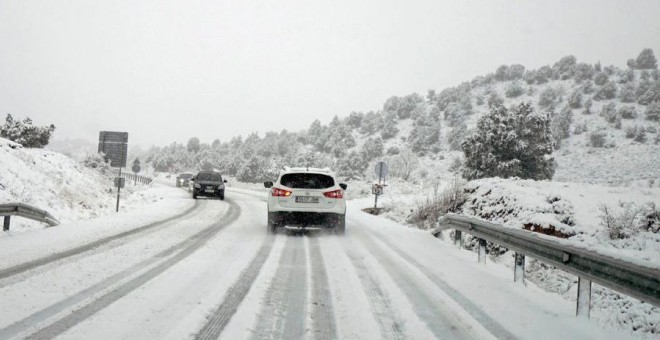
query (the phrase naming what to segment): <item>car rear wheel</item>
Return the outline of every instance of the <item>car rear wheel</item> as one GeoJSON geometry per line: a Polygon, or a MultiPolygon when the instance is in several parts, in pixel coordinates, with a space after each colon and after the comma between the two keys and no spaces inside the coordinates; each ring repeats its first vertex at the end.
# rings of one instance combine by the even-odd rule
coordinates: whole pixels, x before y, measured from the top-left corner
{"type": "Polygon", "coordinates": [[[342,216],[338,217],[334,225],[334,228],[335,234],[340,235],[344,235],[345,233],[345,215],[340,215],[342,216]]]}
{"type": "Polygon", "coordinates": [[[277,230],[277,224],[276,224],[271,216],[271,213],[268,214],[267,225],[267,232],[270,234],[275,234],[277,230]]]}
{"type": "Polygon", "coordinates": [[[194,198],[192,199],[197,199],[197,194],[193,192],[192,197],[194,198]]]}

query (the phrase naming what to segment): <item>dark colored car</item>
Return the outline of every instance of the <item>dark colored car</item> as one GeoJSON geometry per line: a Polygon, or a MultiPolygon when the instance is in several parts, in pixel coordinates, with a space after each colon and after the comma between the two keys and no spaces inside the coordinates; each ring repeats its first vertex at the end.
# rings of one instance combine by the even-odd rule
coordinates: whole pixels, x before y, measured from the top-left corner
{"type": "Polygon", "coordinates": [[[176,178],[176,187],[188,187],[190,181],[193,176],[193,174],[189,173],[180,173],[176,178]]]}
{"type": "Polygon", "coordinates": [[[190,180],[194,181],[192,188],[192,196],[195,200],[198,196],[213,197],[217,197],[224,201],[225,193],[225,183],[227,183],[218,172],[212,171],[201,171],[190,180]]]}

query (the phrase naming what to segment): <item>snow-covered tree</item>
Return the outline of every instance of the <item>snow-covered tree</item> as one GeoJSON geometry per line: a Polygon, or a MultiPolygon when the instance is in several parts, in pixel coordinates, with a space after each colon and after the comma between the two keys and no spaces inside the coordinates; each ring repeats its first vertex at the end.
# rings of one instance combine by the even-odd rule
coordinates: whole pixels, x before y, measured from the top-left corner
{"type": "Polygon", "coordinates": [[[192,153],[196,153],[199,152],[200,148],[200,141],[198,138],[194,137],[192,138],[190,138],[187,143],[187,151],[192,153]]]}
{"type": "Polygon", "coordinates": [[[599,86],[603,86],[604,85],[608,82],[609,78],[608,74],[605,72],[599,72],[595,74],[594,79],[594,83],[599,86]]]}
{"type": "Polygon", "coordinates": [[[571,93],[571,94],[568,99],[568,103],[571,108],[577,109],[582,107],[582,95],[580,91],[576,90],[571,93]]]}
{"type": "Polygon", "coordinates": [[[16,142],[28,148],[42,148],[49,143],[51,136],[55,129],[55,125],[43,126],[35,126],[29,116],[22,121],[16,120],[9,114],[7,114],[4,125],[0,125],[0,137],[16,142]]]}
{"type": "Polygon", "coordinates": [[[637,117],[637,112],[634,106],[623,106],[619,109],[618,114],[621,118],[628,119],[633,119],[637,117]]]}
{"type": "Polygon", "coordinates": [[[551,128],[553,137],[556,142],[556,146],[558,146],[560,140],[570,137],[570,128],[572,121],[573,115],[572,111],[570,107],[566,106],[559,113],[554,115],[551,119],[551,128]]]}
{"type": "Polygon", "coordinates": [[[441,125],[439,121],[426,114],[420,117],[414,122],[413,127],[408,137],[408,142],[413,152],[422,155],[430,151],[435,152],[439,151],[440,133],[441,125]]]}
{"type": "Polygon", "coordinates": [[[362,178],[366,169],[368,166],[368,162],[365,155],[360,152],[353,150],[338,159],[335,165],[335,170],[337,171],[337,175],[346,180],[353,180],[362,178]]]}
{"type": "Polygon", "coordinates": [[[367,159],[367,161],[371,161],[373,159],[378,158],[382,156],[384,152],[384,147],[383,140],[379,137],[375,138],[368,138],[364,143],[362,147],[362,153],[367,159]]]}
{"type": "Polygon", "coordinates": [[[505,94],[507,98],[514,98],[518,97],[524,93],[523,85],[518,81],[514,81],[509,83],[505,86],[505,94]]]}
{"type": "Polygon", "coordinates": [[[487,177],[518,177],[526,179],[551,179],[554,173],[556,165],[554,160],[551,156],[554,144],[550,129],[550,119],[548,115],[535,113],[530,103],[522,103],[508,109],[504,107],[493,108],[490,113],[482,117],[477,124],[477,130],[464,141],[462,146],[465,154],[465,165],[464,176],[468,179],[475,179],[487,177]]]}
{"type": "Polygon", "coordinates": [[[614,102],[610,102],[602,107],[600,114],[601,116],[605,118],[606,121],[610,123],[614,123],[616,120],[618,116],[616,104],[614,102]]]}
{"type": "Polygon", "coordinates": [[[658,121],[660,121],[660,101],[655,101],[648,105],[645,114],[647,120],[658,121]]]}
{"type": "Polygon", "coordinates": [[[624,85],[621,88],[619,95],[621,102],[627,103],[631,103],[636,101],[637,97],[636,92],[636,88],[635,84],[631,82],[624,85]]]}
{"type": "Polygon", "coordinates": [[[657,69],[657,60],[651,48],[646,48],[639,54],[635,61],[635,67],[638,69],[657,69]]]}
{"type": "Polygon", "coordinates": [[[540,107],[545,108],[551,109],[555,107],[561,100],[561,93],[559,89],[551,87],[548,87],[540,93],[539,97],[539,101],[538,103],[540,107]]]}
{"type": "Polygon", "coordinates": [[[611,99],[615,98],[617,91],[617,86],[614,82],[610,81],[609,81],[599,89],[595,94],[593,98],[596,100],[602,100],[611,99]]]}

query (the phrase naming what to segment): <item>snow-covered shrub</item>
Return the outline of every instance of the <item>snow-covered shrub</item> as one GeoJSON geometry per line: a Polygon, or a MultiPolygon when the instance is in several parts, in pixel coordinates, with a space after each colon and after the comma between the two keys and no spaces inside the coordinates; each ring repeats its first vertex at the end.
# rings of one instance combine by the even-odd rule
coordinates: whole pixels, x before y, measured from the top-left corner
{"type": "Polygon", "coordinates": [[[621,102],[628,103],[632,103],[636,101],[637,99],[635,83],[627,83],[622,87],[620,92],[619,95],[621,99],[621,102]]]}
{"type": "Polygon", "coordinates": [[[568,99],[568,103],[571,108],[576,109],[577,109],[582,107],[582,95],[580,91],[576,90],[571,93],[571,94],[568,99]]]}
{"type": "Polygon", "coordinates": [[[390,167],[390,172],[393,177],[401,178],[404,181],[409,179],[413,173],[419,166],[419,158],[412,150],[405,148],[396,155],[388,157],[386,160],[390,167]]]}
{"type": "Polygon", "coordinates": [[[9,114],[7,114],[4,125],[0,125],[0,137],[18,143],[27,148],[42,148],[49,143],[51,136],[55,129],[55,125],[43,126],[35,126],[29,116],[22,121],[16,120],[9,114]]]}
{"type": "Polygon", "coordinates": [[[621,70],[618,74],[618,82],[622,84],[628,83],[634,81],[635,79],[635,74],[633,70],[634,69],[627,69],[625,70],[621,70]]]}
{"type": "Polygon", "coordinates": [[[106,162],[102,153],[95,154],[90,154],[86,155],[82,161],[83,166],[92,169],[96,170],[103,175],[107,175],[111,174],[112,170],[111,166],[110,166],[109,162],[106,162]]]}
{"type": "Polygon", "coordinates": [[[588,98],[586,102],[584,103],[584,107],[583,114],[587,115],[591,114],[590,108],[591,109],[593,103],[591,98],[588,98]]]}
{"type": "Polygon", "coordinates": [[[583,133],[588,131],[587,123],[585,122],[584,122],[580,124],[576,124],[573,130],[573,132],[575,135],[579,135],[583,133]]]}
{"type": "Polygon", "coordinates": [[[506,65],[501,65],[496,69],[495,74],[495,79],[498,81],[503,81],[507,80],[508,76],[508,66],[506,65]]]}
{"type": "Polygon", "coordinates": [[[383,121],[383,126],[381,132],[381,137],[384,141],[392,138],[400,131],[397,127],[397,115],[393,112],[385,114],[383,121]]]}
{"type": "Polygon", "coordinates": [[[463,122],[454,126],[447,136],[448,140],[449,146],[451,150],[462,150],[462,143],[465,139],[468,134],[467,128],[466,124],[463,122]]]}
{"type": "Polygon", "coordinates": [[[570,107],[566,106],[557,114],[553,115],[551,123],[551,128],[553,136],[556,141],[566,138],[570,137],[570,128],[572,121],[573,115],[572,111],[570,107]]]}
{"type": "Polygon", "coordinates": [[[497,95],[498,94],[494,92],[489,95],[487,103],[488,103],[488,107],[491,109],[498,106],[502,106],[504,102],[502,98],[501,97],[497,95]]]}
{"type": "Polygon", "coordinates": [[[576,83],[579,83],[585,80],[592,79],[593,76],[595,72],[592,65],[585,63],[578,63],[572,68],[573,78],[576,83]]]}
{"type": "Polygon", "coordinates": [[[600,148],[604,147],[606,143],[606,134],[603,130],[599,130],[597,131],[593,131],[593,132],[589,134],[589,144],[591,147],[595,147],[600,148]]]}
{"type": "Polygon", "coordinates": [[[552,179],[556,165],[554,159],[550,156],[553,150],[554,143],[550,130],[550,120],[547,114],[543,115],[535,113],[530,103],[522,103],[509,109],[502,107],[496,107],[478,121],[477,130],[464,141],[462,145],[466,160],[464,174],[467,179],[474,179],[488,177],[515,177],[537,179],[552,179]]]}
{"type": "Polygon", "coordinates": [[[598,72],[594,77],[594,83],[599,86],[603,86],[604,85],[608,82],[609,78],[606,72],[598,72]]]}
{"type": "Polygon", "coordinates": [[[657,60],[651,48],[646,48],[639,54],[635,61],[635,67],[638,69],[657,69],[657,60]]]}
{"type": "Polygon", "coordinates": [[[438,192],[438,184],[434,188],[433,195],[429,197],[416,208],[408,219],[408,222],[415,225],[421,229],[428,229],[436,227],[439,218],[449,212],[457,212],[465,202],[467,195],[464,190],[466,182],[459,177],[457,175],[442,192],[438,192]]]}
{"type": "MultiPolygon", "coordinates": [[[[366,135],[371,135],[377,132],[382,129],[384,124],[382,114],[378,113],[374,113],[372,110],[364,115],[364,118],[362,119],[361,126],[359,132],[366,135]]],[[[311,130],[310,133],[311,136],[311,130]]]]}
{"type": "Polygon", "coordinates": [[[531,85],[535,83],[536,81],[536,72],[532,70],[527,70],[529,71],[526,71],[523,77],[523,80],[529,85],[531,85]]]}
{"type": "Polygon", "coordinates": [[[645,114],[647,120],[658,121],[660,121],[660,101],[655,101],[648,105],[645,114]]]}
{"type": "Polygon", "coordinates": [[[594,92],[594,87],[592,83],[590,82],[586,82],[580,86],[580,89],[583,94],[590,94],[594,92]]]}
{"type": "Polygon", "coordinates": [[[387,149],[386,154],[389,156],[398,155],[400,151],[398,147],[396,146],[392,146],[387,149]]]}
{"type": "Polygon", "coordinates": [[[595,94],[593,98],[596,100],[602,100],[611,99],[615,98],[617,91],[617,86],[613,81],[609,81],[601,87],[595,94]]]}
{"type": "Polygon", "coordinates": [[[637,112],[634,106],[624,106],[620,108],[618,112],[619,116],[625,119],[633,119],[637,117],[637,112]]]}
{"type": "Polygon", "coordinates": [[[461,172],[463,163],[460,157],[454,157],[451,164],[450,163],[449,170],[450,172],[457,175],[458,174],[461,172]]]}
{"type": "Polygon", "coordinates": [[[363,120],[365,115],[361,112],[351,112],[348,117],[346,121],[346,124],[350,127],[354,129],[357,129],[361,127],[362,120],[363,120]]]}
{"type": "Polygon", "coordinates": [[[548,87],[540,93],[539,97],[539,101],[538,103],[540,107],[545,108],[552,108],[561,101],[561,94],[559,89],[551,88],[553,87],[548,87]]]}
{"type": "Polygon", "coordinates": [[[602,107],[600,114],[609,123],[614,123],[617,117],[617,114],[616,105],[614,102],[610,102],[602,107]]]}
{"type": "Polygon", "coordinates": [[[644,144],[647,140],[646,131],[643,127],[639,127],[638,126],[636,135],[634,137],[634,141],[644,144]]]}
{"type": "Polygon", "coordinates": [[[505,87],[505,94],[507,98],[514,98],[518,97],[524,93],[523,85],[518,81],[514,81],[510,83],[508,83],[505,87]]]}
{"type": "Polygon", "coordinates": [[[422,155],[430,151],[435,152],[439,151],[441,122],[425,114],[414,121],[412,129],[407,139],[413,152],[422,155]]]}
{"type": "Polygon", "coordinates": [[[660,226],[660,213],[653,202],[649,202],[641,206],[633,202],[619,202],[617,206],[610,206],[603,204],[599,206],[600,214],[600,224],[608,233],[610,239],[626,239],[640,232],[647,232],[658,233],[660,226]]]}
{"type": "Polygon", "coordinates": [[[513,64],[508,67],[507,74],[507,80],[515,80],[522,79],[525,73],[525,68],[523,65],[517,64],[513,64]]]}

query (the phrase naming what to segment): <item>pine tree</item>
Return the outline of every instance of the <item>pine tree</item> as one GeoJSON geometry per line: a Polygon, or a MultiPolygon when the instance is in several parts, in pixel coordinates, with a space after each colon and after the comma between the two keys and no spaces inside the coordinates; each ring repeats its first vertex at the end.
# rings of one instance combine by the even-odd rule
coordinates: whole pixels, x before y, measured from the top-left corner
{"type": "Polygon", "coordinates": [[[647,48],[642,51],[636,59],[634,66],[638,69],[657,69],[657,60],[651,48],[647,48]]]}
{"type": "Polygon", "coordinates": [[[492,109],[490,113],[479,120],[476,131],[463,142],[463,148],[465,155],[465,165],[464,176],[468,179],[475,179],[487,177],[516,177],[539,180],[552,178],[556,165],[551,155],[554,143],[550,130],[550,120],[548,115],[536,114],[530,103],[522,103],[509,109],[500,106],[492,109]]]}
{"type": "Polygon", "coordinates": [[[55,125],[43,126],[35,126],[29,117],[25,118],[22,122],[14,119],[11,114],[7,114],[5,124],[0,125],[0,137],[16,142],[28,148],[42,148],[48,144],[55,129],[55,125]]]}

